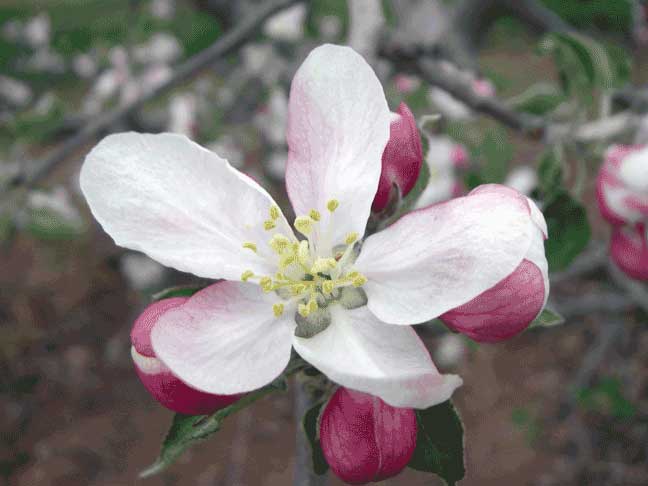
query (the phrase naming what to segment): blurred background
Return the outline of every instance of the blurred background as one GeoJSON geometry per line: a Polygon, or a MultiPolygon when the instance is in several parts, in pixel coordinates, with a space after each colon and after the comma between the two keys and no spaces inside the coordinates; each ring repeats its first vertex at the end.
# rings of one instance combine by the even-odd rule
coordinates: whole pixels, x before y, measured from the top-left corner
{"type": "MultiPolygon", "coordinates": [[[[0,0],[0,477],[6,485],[283,485],[292,484],[296,433],[292,392],[271,396],[227,421],[222,431],[159,476],[138,481],[137,473],[153,461],[173,415],[148,396],[134,372],[129,352],[131,323],[155,293],[171,285],[196,283],[196,277],[167,269],[141,254],[119,249],[92,219],[80,193],[77,176],[84,156],[103,135],[123,130],[183,132],[261,182],[288,209],[283,187],[287,94],[293,73],[311,49],[324,42],[348,43],[365,56],[382,80],[392,111],[404,100],[420,121],[431,179],[425,197],[438,202],[482,182],[504,182],[539,198],[548,155],[559,158],[571,210],[558,209],[551,220],[557,235],[550,258],[553,284],[550,306],[566,317],[564,325],[531,330],[501,345],[483,345],[428,327],[420,330],[440,370],[461,374],[465,384],[454,397],[465,424],[467,475],[463,485],[648,485],[648,298],[645,287],[618,276],[608,265],[605,248],[609,233],[595,205],[595,177],[608,145],[638,140],[647,106],[648,6],[631,0],[317,0],[302,2],[274,0],[0,0]]],[[[384,485],[436,484],[434,478],[409,470],[384,485]]]]}

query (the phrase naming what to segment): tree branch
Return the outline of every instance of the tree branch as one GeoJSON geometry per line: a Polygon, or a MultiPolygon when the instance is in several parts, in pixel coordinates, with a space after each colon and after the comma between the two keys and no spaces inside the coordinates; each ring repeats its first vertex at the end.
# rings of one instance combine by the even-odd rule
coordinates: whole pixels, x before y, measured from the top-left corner
{"type": "Polygon", "coordinates": [[[84,145],[91,142],[99,135],[109,130],[111,126],[140,108],[145,104],[196,75],[224,56],[232,52],[246,42],[263,24],[265,20],[274,14],[302,0],[268,0],[242,19],[240,23],[217,40],[214,44],[190,58],[176,68],[169,79],[132,102],[108,112],[100,116],[86,125],[75,135],[64,142],[52,153],[44,158],[34,162],[6,183],[6,188],[10,189],[23,185],[28,187],[32,186],[48,174],[57,165],[71,156],[84,145]]]}

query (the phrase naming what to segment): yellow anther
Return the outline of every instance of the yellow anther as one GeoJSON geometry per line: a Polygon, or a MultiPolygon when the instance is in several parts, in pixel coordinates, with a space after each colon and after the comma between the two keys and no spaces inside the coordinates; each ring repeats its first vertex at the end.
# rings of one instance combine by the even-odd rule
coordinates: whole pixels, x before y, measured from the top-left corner
{"type": "Polygon", "coordinates": [[[331,258],[318,258],[314,263],[310,269],[310,273],[314,275],[318,273],[327,271],[335,267],[337,263],[335,259],[331,258]]]}
{"type": "Polygon", "coordinates": [[[317,300],[313,297],[315,296],[311,296],[311,298],[308,303],[309,314],[317,311],[318,307],[317,300]]]}
{"type": "Polygon", "coordinates": [[[352,280],[360,276],[360,273],[356,271],[352,271],[354,272],[350,272],[347,276],[346,275],[347,279],[352,280]]]}
{"type": "Polygon", "coordinates": [[[331,280],[327,280],[322,283],[322,291],[327,295],[332,293],[335,287],[335,282],[331,280]]]}
{"type": "Polygon", "coordinates": [[[283,281],[288,280],[284,274],[279,272],[278,271],[275,275],[275,280],[279,281],[283,281]]]}
{"type": "Polygon", "coordinates": [[[274,304],[273,305],[273,310],[275,317],[279,317],[283,314],[284,310],[284,304],[282,303],[276,303],[274,304]]]}
{"type": "Polygon", "coordinates": [[[347,234],[345,239],[345,243],[348,245],[350,245],[356,242],[358,238],[358,233],[356,232],[352,232],[348,234],[347,234]]]}
{"type": "Polygon", "coordinates": [[[303,317],[308,317],[308,316],[310,313],[310,309],[308,305],[303,304],[299,304],[298,307],[298,313],[303,317]]]}
{"type": "Polygon", "coordinates": [[[310,259],[310,254],[308,241],[302,240],[299,244],[297,252],[297,257],[299,262],[303,265],[307,265],[310,259]]]}
{"type": "Polygon", "coordinates": [[[363,275],[360,274],[352,280],[352,285],[355,287],[360,287],[366,283],[367,282],[367,278],[363,275]]]}
{"type": "Polygon", "coordinates": [[[301,284],[295,284],[290,287],[291,289],[292,294],[296,296],[301,294],[306,291],[306,285],[299,283],[301,284]]]}
{"type": "Polygon", "coordinates": [[[246,242],[244,243],[243,244],[243,248],[249,249],[256,253],[257,251],[257,246],[255,243],[251,242],[246,242]]]}
{"type": "Polygon", "coordinates": [[[262,277],[260,281],[260,285],[263,291],[265,292],[269,292],[273,290],[273,282],[271,278],[266,276],[267,277],[262,277]]]}
{"type": "Polygon", "coordinates": [[[290,240],[286,236],[279,234],[275,234],[271,239],[269,244],[272,249],[278,254],[283,253],[290,244],[290,240]]]}
{"type": "Polygon", "coordinates": [[[269,211],[270,217],[272,220],[276,220],[279,219],[281,213],[280,212],[279,208],[275,205],[274,205],[272,206],[271,206],[269,211]]]}
{"type": "Polygon", "coordinates": [[[339,205],[339,201],[335,199],[332,199],[327,202],[327,208],[331,213],[335,211],[338,207],[339,205]]]}
{"type": "Polygon", "coordinates": [[[313,225],[313,221],[308,217],[300,216],[295,219],[294,225],[297,230],[304,235],[307,236],[311,233],[313,225]]]}
{"type": "Polygon", "coordinates": [[[284,269],[295,262],[296,261],[296,257],[294,253],[288,253],[281,256],[279,263],[279,268],[283,270],[284,269]]]}
{"type": "Polygon", "coordinates": [[[276,226],[276,225],[275,221],[271,220],[267,220],[265,221],[264,222],[264,229],[267,231],[274,229],[276,226]]]}
{"type": "Polygon", "coordinates": [[[244,282],[247,282],[250,278],[254,276],[254,273],[250,270],[245,270],[241,276],[241,280],[244,282]]]}
{"type": "Polygon", "coordinates": [[[315,221],[318,222],[320,221],[321,217],[320,213],[317,210],[313,209],[309,212],[309,214],[310,218],[315,221]]]}

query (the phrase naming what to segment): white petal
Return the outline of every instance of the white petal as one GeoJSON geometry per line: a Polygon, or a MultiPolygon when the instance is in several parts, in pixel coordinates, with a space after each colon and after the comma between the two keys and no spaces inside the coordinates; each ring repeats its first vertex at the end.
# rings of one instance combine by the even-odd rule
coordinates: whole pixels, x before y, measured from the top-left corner
{"type": "Polygon", "coordinates": [[[356,264],[357,269],[369,279],[364,288],[368,296],[368,307],[380,320],[395,324],[416,324],[429,320],[471,300],[496,284],[515,270],[525,256],[531,243],[531,232],[536,226],[532,223],[529,207],[524,196],[504,186],[486,186],[482,191],[410,213],[385,230],[371,236],[365,241],[356,264]]]}
{"type": "MultiPolygon", "coordinates": [[[[263,221],[269,217],[269,209],[274,203],[269,194],[250,178],[234,169],[223,159],[180,135],[172,134],[155,135],[130,133],[107,136],[88,155],[81,171],[81,187],[95,217],[118,245],[141,251],[162,264],[203,277],[237,280],[247,268],[262,275],[276,271],[273,254],[267,243],[271,235],[263,229],[263,221]],[[258,244],[258,255],[242,247],[244,241],[258,244]]],[[[293,236],[282,214],[276,229],[293,236]]]]}
{"type": "Polygon", "coordinates": [[[324,331],[309,339],[294,337],[294,349],[306,360],[340,385],[377,396],[392,406],[399,407],[425,408],[446,401],[463,382],[457,375],[441,375],[434,365],[427,350],[415,332],[411,327],[392,326],[379,321],[365,306],[350,311],[337,306],[331,306],[332,324],[324,331]]]}
{"type": "Polygon", "coordinates": [[[272,303],[276,296],[264,295],[257,285],[223,281],[212,285],[191,297],[186,303],[165,313],[156,324],[151,334],[152,345],[157,357],[179,378],[192,387],[205,392],[217,394],[236,394],[260,388],[278,377],[289,361],[294,329],[294,319],[292,314],[286,312],[279,320],[273,316],[272,303]]]}
{"type": "Polygon", "coordinates": [[[363,235],[381,172],[381,157],[390,134],[390,112],[380,83],[370,66],[352,48],[324,45],[312,51],[297,72],[293,80],[290,95],[287,133],[289,152],[286,174],[286,185],[293,207],[298,215],[307,214],[312,208],[322,212],[321,227],[326,228],[330,218],[325,206],[329,199],[337,199],[341,205],[333,215],[332,234],[324,238],[323,247],[341,243],[347,233],[354,232],[363,235]]]}

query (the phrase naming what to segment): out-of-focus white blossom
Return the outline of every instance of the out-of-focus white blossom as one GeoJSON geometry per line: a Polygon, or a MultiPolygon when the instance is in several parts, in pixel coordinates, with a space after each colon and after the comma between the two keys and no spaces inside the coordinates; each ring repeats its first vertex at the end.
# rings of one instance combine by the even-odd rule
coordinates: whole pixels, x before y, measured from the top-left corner
{"type": "Polygon", "coordinates": [[[133,56],[134,60],[142,64],[167,63],[172,63],[179,59],[182,54],[182,48],[179,42],[174,36],[167,33],[155,33],[148,41],[133,48],[133,56]]]}
{"type": "Polygon", "coordinates": [[[286,163],[288,156],[287,150],[274,150],[270,155],[265,161],[265,169],[269,176],[277,180],[281,180],[285,177],[286,167],[286,163]]]}
{"type": "Polygon", "coordinates": [[[173,18],[176,8],[175,0],[152,0],[150,7],[151,14],[155,17],[164,20],[169,20],[173,18]]]}
{"type": "Polygon", "coordinates": [[[120,270],[131,288],[142,291],[151,289],[160,284],[164,276],[165,268],[160,264],[144,255],[135,253],[127,253],[120,258],[120,270]]]}
{"type": "Polygon", "coordinates": [[[213,152],[218,154],[228,161],[234,168],[242,168],[245,160],[245,155],[243,151],[231,135],[223,135],[217,140],[206,145],[206,147],[213,152]]]}
{"type": "Polygon", "coordinates": [[[90,55],[86,53],[82,53],[75,56],[73,60],[73,69],[75,73],[80,77],[85,79],[93,77],[97,72],[98,67],[95,59],[90,55]]]}
{"type": "Polygon", "coordinates": [[[16,107],[22,107],[28,104],[33,95],[32,91],[27,84],[15,79],[6,76],[0,75],[0,99],[4,100],[9,104],[16,107]]]}
{"type": "Polygon", "coordinates": [[[443,367],[453,367],[459,364],[465,353],[465,343],[462,337],[455,334],[447,334],[442,336],[434,353],[434,361],[439,365],[443,367]]]}
{"type": "Polygon", "coordinates": [[[270,17],[264,26],[263,33],[269,37],[277,40],[286,41],[296,41],[304,38],[304,25],[306,14],[306,5],[302,4],[298,4],[270,17]]]}
{"type": "Polygon", "coordinates": [[[241,52],[244,70],[248,74],[259,78],[267,85],[274,85],[286,68],[286,61],[280,57],[275,48],[270,44],[264,44],[258,43],[256,44],[250,44],[244,47],[241,52]]]}
{"type": "Polygon", "coordinates": [[[169,105],[169,116],[168,131],[185,135],[189,137],[193,137],[196,127],[196,119],[197,103],[196,96],[191,93],[183,93],[172,96],[169,105]]]}
{"type": "Polygon", "coordinates": [[[536,171],[532,168],[528,166],[521,166],[513,169],[508,175],[504,184],[527,196],[538,186],[538,179],[536,171]]]}
{"type": "Polygon", "coordinates": [[[281,146],[285,145],[286,139],[286,127],[288,112],[287,108],[288,104],[288,98],[285,92],[282,88],[277,86],[271,92],[267,104],[255,117],[254,122],[257,127],[271,144],[277,146],[281,146]]]}
{"type": "Polygon", "coordinates": [[[51,34],[51,24],[49,16],[45,13],[41,13],[27,21],[24,27],[23,34],[25,42],[33,48],[38,48],[49,45],[51,34]]]}

